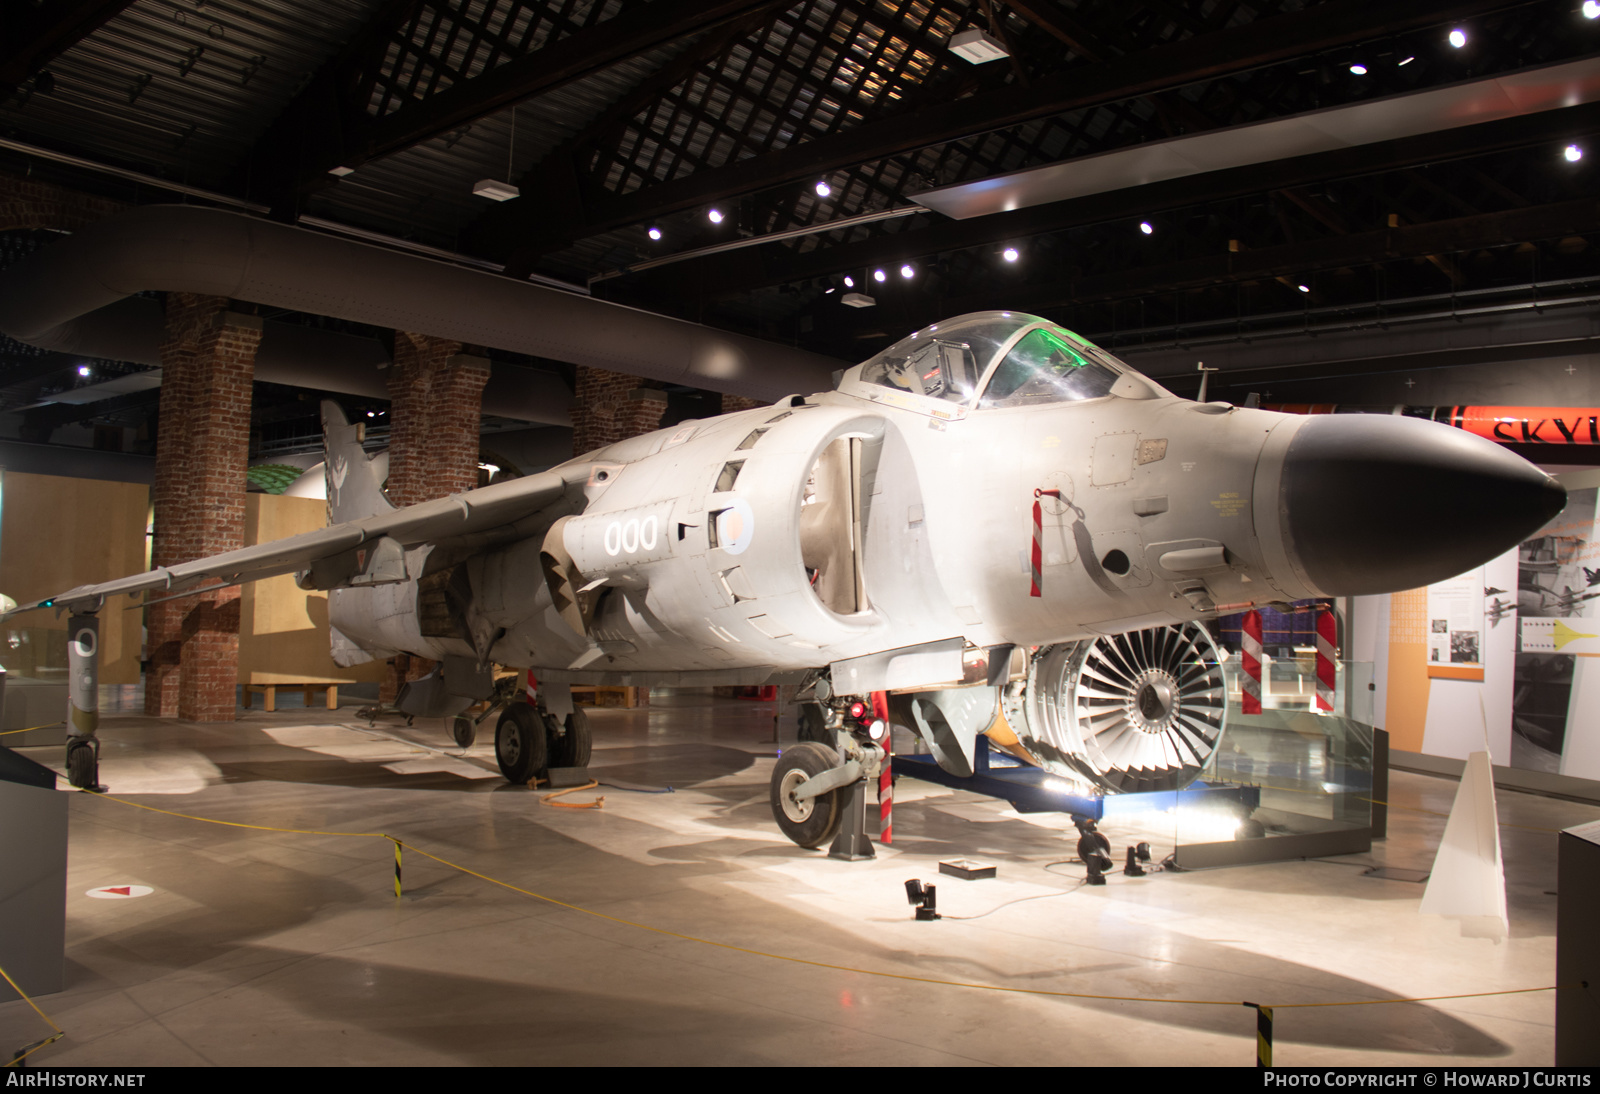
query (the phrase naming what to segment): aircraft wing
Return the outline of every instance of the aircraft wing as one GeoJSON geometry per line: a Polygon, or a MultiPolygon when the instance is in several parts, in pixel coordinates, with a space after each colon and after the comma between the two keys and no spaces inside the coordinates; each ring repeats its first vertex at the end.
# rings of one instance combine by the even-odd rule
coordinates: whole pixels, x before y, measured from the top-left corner
{"type": "MultiPolygon", "coordinates": [[[[47,606],[79,612],[97,611],[110,596],[184,591],[210,579],[229,585],[300,571],[387,539],[405,549],[425,543],[451,544],[498,538],[495,533],[537,513],[563,496],[570,482],[559,471],[549,471],[263,544],[256,545],[107,582],[80,586],[49,598],[15,607],[4,616],[47,606]]],[[[590,470],[585,466],[567,472],[581,482],[590,470]]]]}

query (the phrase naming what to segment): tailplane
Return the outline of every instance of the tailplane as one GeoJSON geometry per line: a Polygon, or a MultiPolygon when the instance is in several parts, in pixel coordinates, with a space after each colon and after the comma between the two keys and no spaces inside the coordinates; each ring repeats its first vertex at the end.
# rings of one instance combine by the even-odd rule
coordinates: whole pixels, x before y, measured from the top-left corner
{"type": "Polygon", "coordinates": [[[349,424],[340,405],[331,400],[322,400],[321,410],[325,447],[325,468],[329,524],[338,524],[393,511],[394,507],[383,494],[378,470],[363,449],[364,423],[349,424]]]}

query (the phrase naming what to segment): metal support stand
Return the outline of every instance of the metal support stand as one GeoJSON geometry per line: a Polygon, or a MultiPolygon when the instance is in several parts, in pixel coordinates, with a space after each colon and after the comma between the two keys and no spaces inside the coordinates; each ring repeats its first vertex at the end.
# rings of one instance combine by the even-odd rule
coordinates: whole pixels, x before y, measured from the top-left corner
{"type": "Polygon", "coordinates": [[[69,616],[68,647],[68,688],[69,702],[65,759],[70,784],[80,789],[100,791],[106,789],[98,783],[99,742],[96,736],[98,725],[98,618],[94,613],[69,616]]]}
{"type": "Polygon", "coordinates": [[[861,779],[840,789],[843,813],[841,826],[829,852],[829,858],[856,861],[875,858],[875,851],[867,830],[867,805],[866,790],[870,780],[861,779]]]}

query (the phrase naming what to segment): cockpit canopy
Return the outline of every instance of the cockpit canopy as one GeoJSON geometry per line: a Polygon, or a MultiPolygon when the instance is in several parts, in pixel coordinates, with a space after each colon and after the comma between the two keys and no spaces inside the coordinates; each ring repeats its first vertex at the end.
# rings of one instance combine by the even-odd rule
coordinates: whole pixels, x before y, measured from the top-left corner
{"type": "Polygon", "coordinates": [[[899,341],[860,366],[860,382],[979,408],[1023,406],[1098,398],[1107,395],[1124,373],[1131,371],[1113,356],[1072,332],[1039,317],[1013,312],[992,311],[969,314],[933,324],[899,341]]]}

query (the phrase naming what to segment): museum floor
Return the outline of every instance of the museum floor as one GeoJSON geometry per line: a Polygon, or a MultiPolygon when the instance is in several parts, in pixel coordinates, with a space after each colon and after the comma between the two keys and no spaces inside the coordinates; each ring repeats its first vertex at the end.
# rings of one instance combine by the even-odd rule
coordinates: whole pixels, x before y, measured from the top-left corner
{"type": "MultiPolygon", "coordinates": [[[[487,731],[467,754],[448,746],[442,724],[367,728],[352,708],[242,712],[234,725],[191,726],[124,714],[105,717],[101,779],[129,802],[250,825],[392,834],[454,863],[549,899],[536,899],[407,852],[403,898],[394,897],[392,845],[381,839],[213,826],[79,793],[71,798],[66,991],[37,1000],[69,1035],[34,1058],[41,1065],[398,1065],[953,1064],[1252,1065],[1255,1016],[1236,1001],[1278,1004],[1396,998],[1548,986],[1554,982],[1555,830],[1600,817],[1600,807],[1500,792],[1512,937],[1502,945],[1462,937],[1456,922],[1417,914],[1421,884],[1364,876],[1368,864],[1427,871],[1457,784],[1449,780],[1395,772],[1389,837],[1369,856],[1112,879],[1104,888],[1082,886],[1066,818],[1021,819],[1000,803],[902,779],[893,842],[873,861],[843,863],[791,846],[772,825],[766,789],[773,758],[773,705],[680,693],[646,709],[593,711],[597,777],[670,795],[606,787],[603,810],[558,809],[497,777],[487,731]],[[942,922],[914,922],[902,886],[908,877],[937,882],[942,922]],[[995,880],[939,878],[937,862],[958,856],[997,863],[995,880]],[[1065,998],[1030,991],[1233,1002],[1234,1006],[1065,998]],[[87,889],[132,884],[155,889],[142,899],[89,899],[87,889]],[[914,978],[993,985],[1009,992],[922,982],[914,978]]],[[[1279,1010],[1276,1059],[1280,1065],[1549,1064],[1554,1057],[1552,991],[1437,1002],[1279,1010]]],[[[0,1035],[13,1047],[42,1036],[38,1019],[18,1000],[0,1005],[0,1035]]],[[[28,750],[55,765],[58,749],[28,750]]]]}

